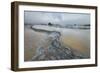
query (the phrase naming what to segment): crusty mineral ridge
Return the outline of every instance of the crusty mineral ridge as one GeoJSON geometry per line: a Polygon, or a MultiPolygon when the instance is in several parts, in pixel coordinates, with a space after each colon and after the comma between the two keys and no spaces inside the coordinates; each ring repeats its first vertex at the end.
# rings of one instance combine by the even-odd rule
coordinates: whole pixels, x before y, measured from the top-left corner
{"type": "MultiPolygon", "coordinates": [[[[49,37],[47,38],[51,38],[48,40],[52,40],[49,42],[49,45],[44,46],[46,45],[42,46],[41,46],[38,48],[37,49],[35,56],[32,57],[32,61],[38,61],[51,60],[58,60],[71,59],[81,59],[85,58],[85,57],[77,53],[76,55],[75,51],[68,47],[63,46],[63,44],[61,44],[60,39],[61,34],[58,32],[51,32],[50,34],[49,32],[49,37]]],[[[46,44],[48,44],[47,42],[46,44]]]]}

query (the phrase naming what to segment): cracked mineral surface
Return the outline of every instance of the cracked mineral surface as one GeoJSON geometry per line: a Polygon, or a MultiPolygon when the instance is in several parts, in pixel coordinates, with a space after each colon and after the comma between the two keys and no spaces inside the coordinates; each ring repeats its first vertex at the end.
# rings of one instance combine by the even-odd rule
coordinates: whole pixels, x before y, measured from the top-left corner
{"type": "Polygon", "coordinates": [[[73,50],[71,48],[63,46],[63,44],[61,44],[60,39],[61,34],[58,32],[51,32],[50,34],[49,32],[49,37],[47,38],[51,38],[51,42],[48,43],[51,43],[47,46],[42,46],[38,48],[37,49],[35,56],[32,57],[32,61],[36,61],[49,60],[57,60],[70,59],[80,59],[85,57],[79,54],[75,54],[73,50]]]}

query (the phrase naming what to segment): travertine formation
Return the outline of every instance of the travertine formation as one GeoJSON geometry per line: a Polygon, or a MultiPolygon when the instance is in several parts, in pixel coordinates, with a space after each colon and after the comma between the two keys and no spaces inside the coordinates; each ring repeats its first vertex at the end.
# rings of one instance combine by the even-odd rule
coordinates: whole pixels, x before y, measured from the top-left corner
{"type": "Polygon", "coordinates": [[[51,32],[50,34],[49,32],[49,37],[47,38],[51,38],[51,41],[50,41],[48,46],[44,47],[46,46],[41,46],[38,48],[37,49],[35,56],[32,57],[32,61],[38,61],[51,60],[58,60],[71,59],[81,59],[85,58],[85,57],[79,54],[77,54],[74,52],[75,51],[71,49],[71,48],[63,46],[63,44],[61,44],[60,40],[60,36],[61,36],[60,32],[51,32]]]}

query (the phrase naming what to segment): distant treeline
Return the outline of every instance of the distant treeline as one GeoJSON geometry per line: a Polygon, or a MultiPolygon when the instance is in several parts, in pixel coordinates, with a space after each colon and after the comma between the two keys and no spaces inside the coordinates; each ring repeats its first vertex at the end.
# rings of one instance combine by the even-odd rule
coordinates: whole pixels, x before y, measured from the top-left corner
{"type": "Polygon", "coordinates": [[[90,29],[90,24],[65,24],[67,25],[55,24],[49,23],[47,24],[43,24],[41,25],[46,25],[51,26],[63,28],[67,28],[80,29],[90,29]]]}
{"type": "Polygon", "coordinates": [[[24,24],[27,25],[43,25],[56,27],[64,28],[77,29],[90,29],[90,24],[68,24],[64,25],[58,24],[54,24],[50,22],[46,24],[24,24]]]}

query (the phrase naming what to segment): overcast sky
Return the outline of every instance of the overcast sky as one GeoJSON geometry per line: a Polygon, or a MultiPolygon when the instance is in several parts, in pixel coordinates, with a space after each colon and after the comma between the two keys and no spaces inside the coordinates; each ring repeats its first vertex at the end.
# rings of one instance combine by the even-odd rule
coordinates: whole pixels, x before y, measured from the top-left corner
{"type": "Polygon", "coordinates": [[[90,14],[86,14],[80,13],[82,14],[78,13],[70,13],[56,12],[43,12],[29,11],[24,11],[24,20],[25,24],[48,24],[50,22],[54,24],[59,24],[63,25],[72,24],[90,24],[90,14]]]}

